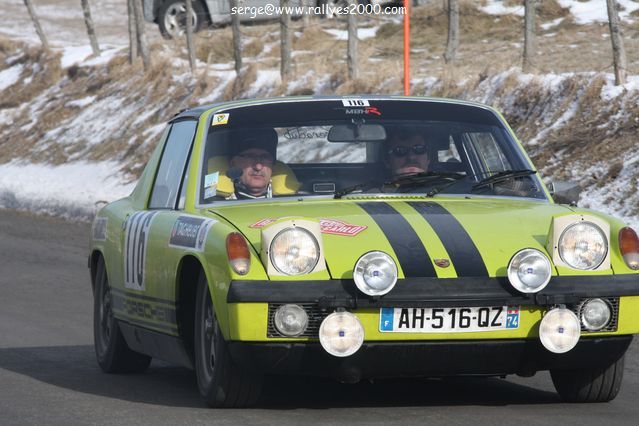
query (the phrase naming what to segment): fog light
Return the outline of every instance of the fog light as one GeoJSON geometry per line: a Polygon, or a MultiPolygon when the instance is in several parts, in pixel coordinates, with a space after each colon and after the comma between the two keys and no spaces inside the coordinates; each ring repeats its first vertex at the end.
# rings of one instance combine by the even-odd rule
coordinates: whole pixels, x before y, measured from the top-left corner
{"type": "Polygon", "coordinates": [[[274,316],[274,324],[277,331],[286,336],[293,337],[301,335],[306,330],[308,323],[308,316],[305,310],[299,306],[294,304],[288,304],[278,307],[274,316]]]}
{"type": "Polygon", "coordinates": [[[611,310],[609,304],[603,300],[598,298],[586,301],[582,306],[581,311],[581,321],[584,327],[590,331],[597,331],[602,329],[607,326],[611,318],[611,310]]]}
{"type": "Polygon", "coordinates": [[[569,351],[575,347],[580,337],[580,322],[576,315],[571,311],[565,308],[555,308],[546,313],[540,324],[539,330],[539,334],[541,342],[545,348],[554,353],[564,353],[569,351]]]}
{"type": "Polygon", "coordinates": [[[339,357],[346,357],[355,353],[361,346],[364,340],[364,329],[358,318],[349,312],[335,312],[326,317],[320,326],[319,335],[320,342],[323,348],[330,354],[339,357]]]}

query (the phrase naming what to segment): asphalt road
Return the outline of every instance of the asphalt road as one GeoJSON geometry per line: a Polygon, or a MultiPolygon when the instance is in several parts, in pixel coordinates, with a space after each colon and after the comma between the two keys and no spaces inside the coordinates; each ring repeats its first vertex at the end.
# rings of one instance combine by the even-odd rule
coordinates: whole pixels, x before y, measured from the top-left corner
{"type": "Polygon", "coordinates": [[[139,375],[105,375],[98,369],[93,350],[92,329],[92,298],[87,267],[88,225],[0,210],[0,424],[163,424],[226,423],[230,424],[373,423],[470,424],[561,424],[636,424],[639,417],[639,344],[633,343],[627,356],[625,377],[621,392],[614,402],[603,404],[563,404],[555,394],[548,373],[538,373],[534,378],[425,380],[413,381],[392,381],[346,385],[320,380],[296,379],[271,379],[257,408],[238,410],[212,410],[204,407],[197,393],[194,374],[189,370],[154,361],[146,373],[139,375]]]}

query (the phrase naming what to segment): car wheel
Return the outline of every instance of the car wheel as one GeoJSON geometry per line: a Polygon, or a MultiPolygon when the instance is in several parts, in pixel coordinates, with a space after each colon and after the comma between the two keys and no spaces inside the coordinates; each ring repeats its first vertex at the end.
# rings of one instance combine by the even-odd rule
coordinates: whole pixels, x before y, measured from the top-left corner
{"type": "Polygon", "coordinates": [[[103,371],[109,373],[136,373],[145,371],[151,362],[151,357],[131,350],[127,345],[122,335],[117,322],[113,314],[111,292],[103,259],[100,259],[97,265],[94,296],[94,346],[98,363],[103,371]]]}
{"type": "Polygon", "coordinates": [[[243,407],[253,405],[258,399],[261,388],[262,378],[244,370],[234,364],[218,323],[206,279],[202,272],[199,279],[196,299],[195,328],[195,367],[198,386],[200,393],[208,405],[212,407],[243,407]]]}
{"type": "MultiPolygon", "coordinates": [[[[176,38],[184,35],[186,30],[186,4],[184,0],[166,0],[160,7],[158,15],[158,22],[161,34],[164,38],[169,39],[176,38]]],[[[194,32],[200,31],[206,19],[206,13],[200,1],[192,1],[193,15],[192,14],[194,32]]]]}
{"type": "Polygon", "coordinates": [[[619,392],[623,378],[624,364],[624,355],[616,361],[604,367],[574,370],[551,370],[551,375],[553,383],[557,391],[563,399],[568,402],[607,402],[613,400],[619,392]]]}

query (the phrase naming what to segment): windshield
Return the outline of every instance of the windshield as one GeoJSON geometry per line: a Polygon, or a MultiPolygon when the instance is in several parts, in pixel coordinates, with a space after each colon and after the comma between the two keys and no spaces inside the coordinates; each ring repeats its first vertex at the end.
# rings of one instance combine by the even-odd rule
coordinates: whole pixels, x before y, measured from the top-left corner
{"type": "Polygon", "coordinates": [[[337,198],[358,194],[421,194],[427,196],[439,196],[446,194],[546,198],[537,177],[518,146],[498,120],[487,123],[468,121],[451,117],[441,120],[382,118],[374,113],[374,117],[332,117],[322,120],[271,121],[239,126],[212,125],[205,145],[200,193],[201,204],[252,198],[333,195],[337,198]]]}

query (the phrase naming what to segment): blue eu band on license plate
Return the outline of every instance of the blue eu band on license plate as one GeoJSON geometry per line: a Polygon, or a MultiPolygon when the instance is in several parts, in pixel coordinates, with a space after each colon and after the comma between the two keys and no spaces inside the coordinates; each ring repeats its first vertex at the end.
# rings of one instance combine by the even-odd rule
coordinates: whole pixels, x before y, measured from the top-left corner
{"type": "Polygon", "coordinates": [[[380,322],[379,331],[386,332],[435,333],[492,331],[514,329],[519,328],[519,306],[499,306],[495,307],[459,307],[437,308],[380,308],[380,322]]]}

